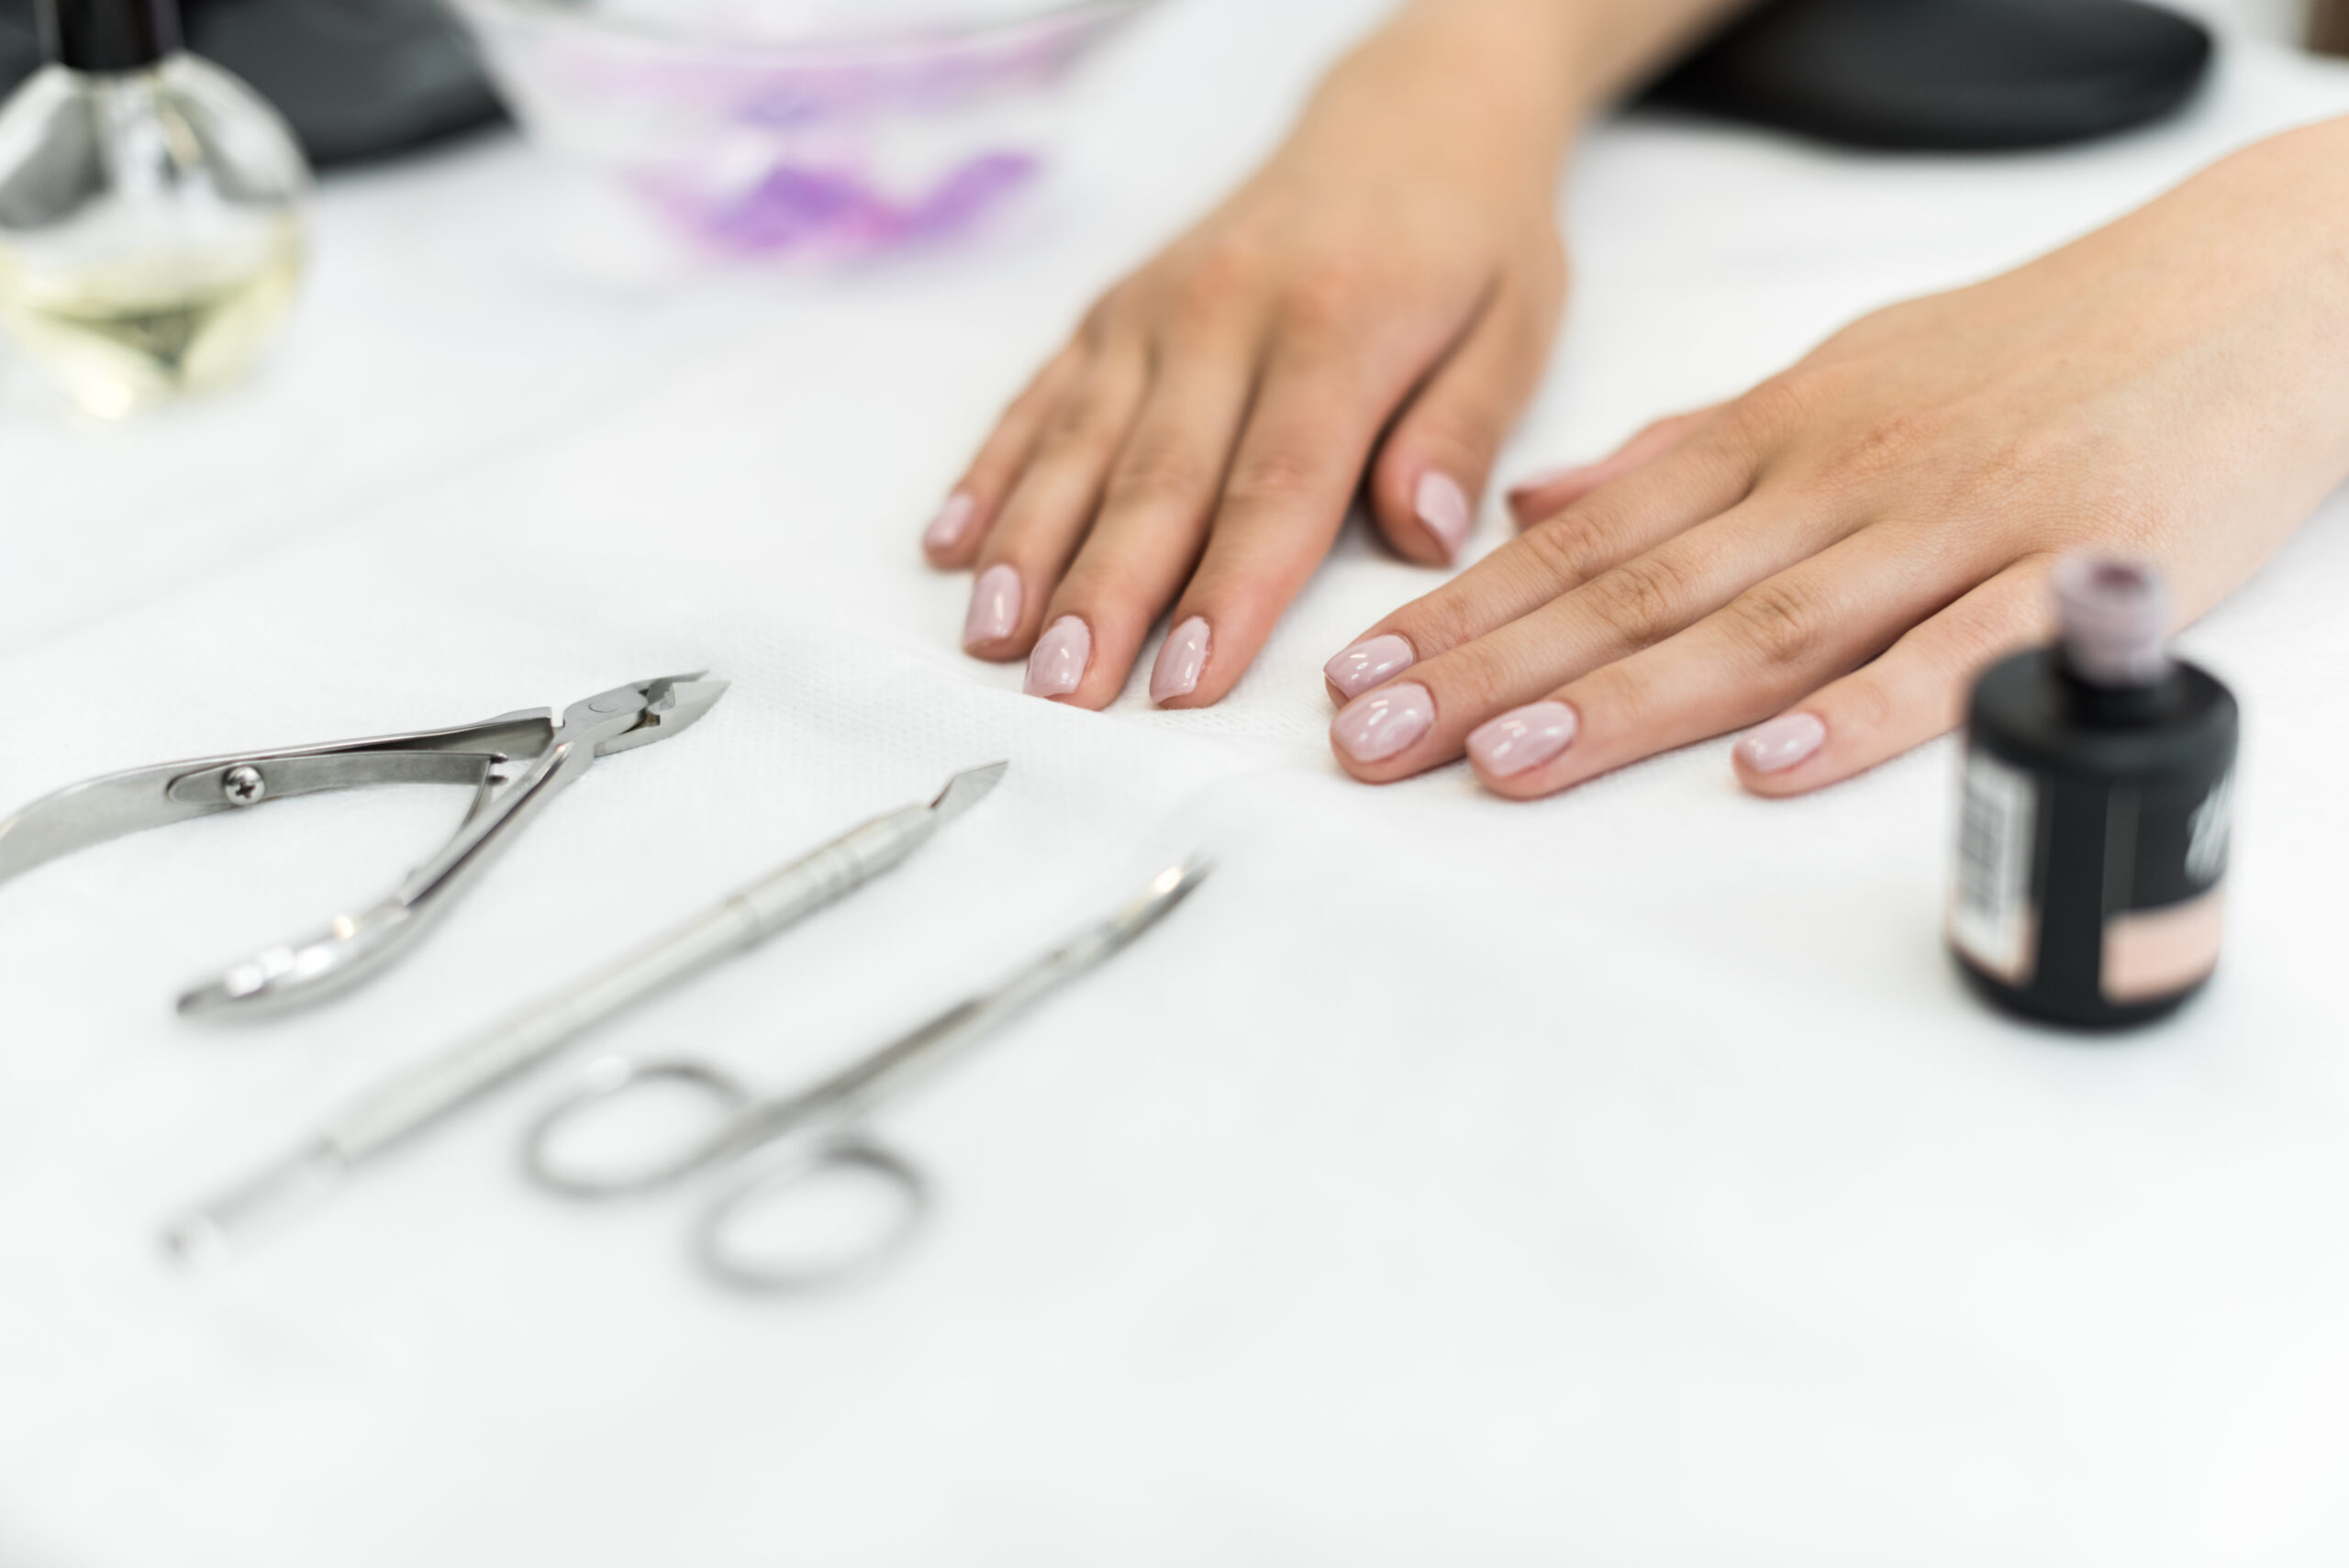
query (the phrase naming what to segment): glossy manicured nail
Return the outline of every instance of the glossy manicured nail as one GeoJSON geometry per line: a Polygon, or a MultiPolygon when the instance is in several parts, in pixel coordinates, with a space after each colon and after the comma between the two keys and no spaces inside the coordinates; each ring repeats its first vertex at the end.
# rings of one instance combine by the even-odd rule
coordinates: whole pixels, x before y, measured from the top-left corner
{"type": "Polygon", "coordinates": [[[1505,778],[1526,772],[1553,759],[1571,743],[1579,724],[1575,709],[1561,702],[1542,701],[1512,710],[1475,728],[1467,739],[1466,747],[1477,769],[1493,777],[1505,778]]]}
{"type": "Polygon", "coordinates": [[[1150,697],[1155,703],[1163,703],[1174,697],[1190,695],[1196,689],[1211,647],[1211,629],[1203,617],[1193,616],[1175,628],[1163,646],[1154,663],[1150,684],[1150,697]]]}
{"type": "Polygon", "coordinates": [[[1325,677],[1349,700],[1387,680],[1417,662],[1412,646],[1399,635],[1386,634],[1353,644],[1325,664],[1325,677]]]}
{"type": "Polygon", "coordinates": [[[1338,747],[1358,763],[1375,763],[1391,758],[1422,737],[1431,726],[1435,711],[1429,690],[1415,683],[1405,683],[1364,696],[1350,704],[1333,721],[1331,734],[1338,747]]]}
{"type": "Polygon", "coordinates": [[[1509,487],[1508,495],[1512,501],[1522,499],[1583,475],[1590,465],[1570,465],[1543,470],[1529,475],[1509,487]]]}
{"type": "Polygon", "coordinates": [[[963,639],[967,647],[1011,637],[1019,623],[1023,597],[1022,584],[1016,570],[1008,563],[997,563],[981,575],[975,584],[963,639]]]}
{"type": "Polygon", "coordinates": [[[1750,770],[1761,773],[1776,773],[1793,767],[1815,752],[1826,739],[1826,727],[1818,717],[1803,711],[1775,717],[1749,732],[1736,743],[1736,753],[1750,770]]]}
{"type": "Polygon", "coordinates": [[[1444,548],[1448,555],[1456,556],[1468,535],[1473,518],[1468,496],[1457,482],[1441,473],[1431,470],[1420,476],[1414,494],[1414,507],[1417,517],[1444,548]]]}
{"type": "Polygon", "coordinates": [[[925,547],[932,552],[941,552],[951,549],[961,541],[968,530],[975,514],[975,499],[967,493],[958,491],[948,499],[925,530],[923,540],[925,547]]]}
{"type": "Polygon", "coordinates": [[[1088,663],[1091,648],[1090,629],[1082,618],[1069,614],[1053,622],[1040,639],[1031,652],[1026,670],[1024,688],[1027,695],[1052,698],[1074,691],[1080,684],[1088,663]]]}

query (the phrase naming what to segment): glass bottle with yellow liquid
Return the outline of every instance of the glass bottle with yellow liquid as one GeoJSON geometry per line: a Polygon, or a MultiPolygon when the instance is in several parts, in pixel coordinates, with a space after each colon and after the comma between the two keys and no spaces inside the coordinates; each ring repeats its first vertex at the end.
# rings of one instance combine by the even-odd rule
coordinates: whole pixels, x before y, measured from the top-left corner
{"type": "Polygon", "coordinates": [[[176,0],[39,0],[49,62],[0,107],[0,326],[84,409],[108,418],[236,379],[275,338],[292,304],[302,262],[308,170],[277,113],[231,75],[180,49],[176,0]]]}

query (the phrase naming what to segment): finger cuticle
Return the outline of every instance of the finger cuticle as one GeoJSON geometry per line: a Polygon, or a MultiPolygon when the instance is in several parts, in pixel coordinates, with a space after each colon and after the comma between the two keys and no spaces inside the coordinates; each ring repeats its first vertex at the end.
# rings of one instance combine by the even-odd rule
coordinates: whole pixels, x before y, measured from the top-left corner
{"type": "Polygon", "coordinates": [[[1027,695],[1048,698],[1064,695],[1078,689],[1089,662],[1092,643],[1089,627],[1080,617],[1065,614],[1050,626],[1032,650],[1025,671],[1024,690],[1027,695]]]}
{"type": "Polygon", "coordinates": [[[1018,627],[1025,595],[1018,571],[1008,563],[998,563],[983,572],[974,584],[963,635],[966,649],[1011,638],[1018,627]]]}
{"type": "Polygon", "coordinates": [[[1192,615],[1173,629],[1154,662],[1150,684],[1151,701],[1160,704],[1195,693],[1211,650],[1212,631],[1205,617],[1192,615]]]}
{"type": "Polygon", "coordinates": [[[1468,738],[1465,745],[1475,768],[1488,777],[1501,779],[1518,776],[1548,762],[1566,750],[1579,728],[1578,715],[1572,706],[1558,701],[1542,701],[1509,711],[1478,727],[1468,738]]]}
{"type": "Polygon", "coordinates": [[[1358,764],[1375,764],[1393,758],[1426,735],[1434,723],[1434,705],[1429,690],[1417,683],[1405,683],[1365,695],[1351,703],[1333,720],[1331,736],[1340,751],[1358,764]]]}

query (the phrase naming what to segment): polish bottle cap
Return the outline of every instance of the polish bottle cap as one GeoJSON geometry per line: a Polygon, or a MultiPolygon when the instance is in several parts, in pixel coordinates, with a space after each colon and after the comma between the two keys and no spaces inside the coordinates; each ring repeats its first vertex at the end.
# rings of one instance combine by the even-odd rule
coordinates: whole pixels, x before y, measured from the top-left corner
{"type": "Polygon", "coordinates": [[[2159,574],[2143,564],[2110,558],[2076,555],[2060,563],[2054,574],[2065,662],[2076,676],[2093,684],[2110,687],[2147,687],[2160,683],[2170,673],[2171,662],[2163,644],[2167,628],[2166,593],[2159,574]]]}
{"type": "Polygon", "coordinates": [[[135,71],[150,66],[182,47],[177,0],[39,0],[39,16],[46,51],[51,61],[77,72],[104,73],[135,71]]]}

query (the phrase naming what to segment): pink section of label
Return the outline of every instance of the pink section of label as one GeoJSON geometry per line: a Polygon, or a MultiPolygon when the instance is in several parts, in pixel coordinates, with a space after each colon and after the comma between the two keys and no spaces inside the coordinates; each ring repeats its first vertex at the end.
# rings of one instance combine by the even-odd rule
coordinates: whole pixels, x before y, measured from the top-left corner
{"type": "Polygon", "coordinates": [[[2215,968],[2220,954],[2223,901],[2221,890],[2215,889],[2198,897],[2155,910],[2128,912],[2106,922],[2099,986],[2107,1001],[2121,1005],[2147,1001],[2176,994],[2200,981],[2215,968]]]}

